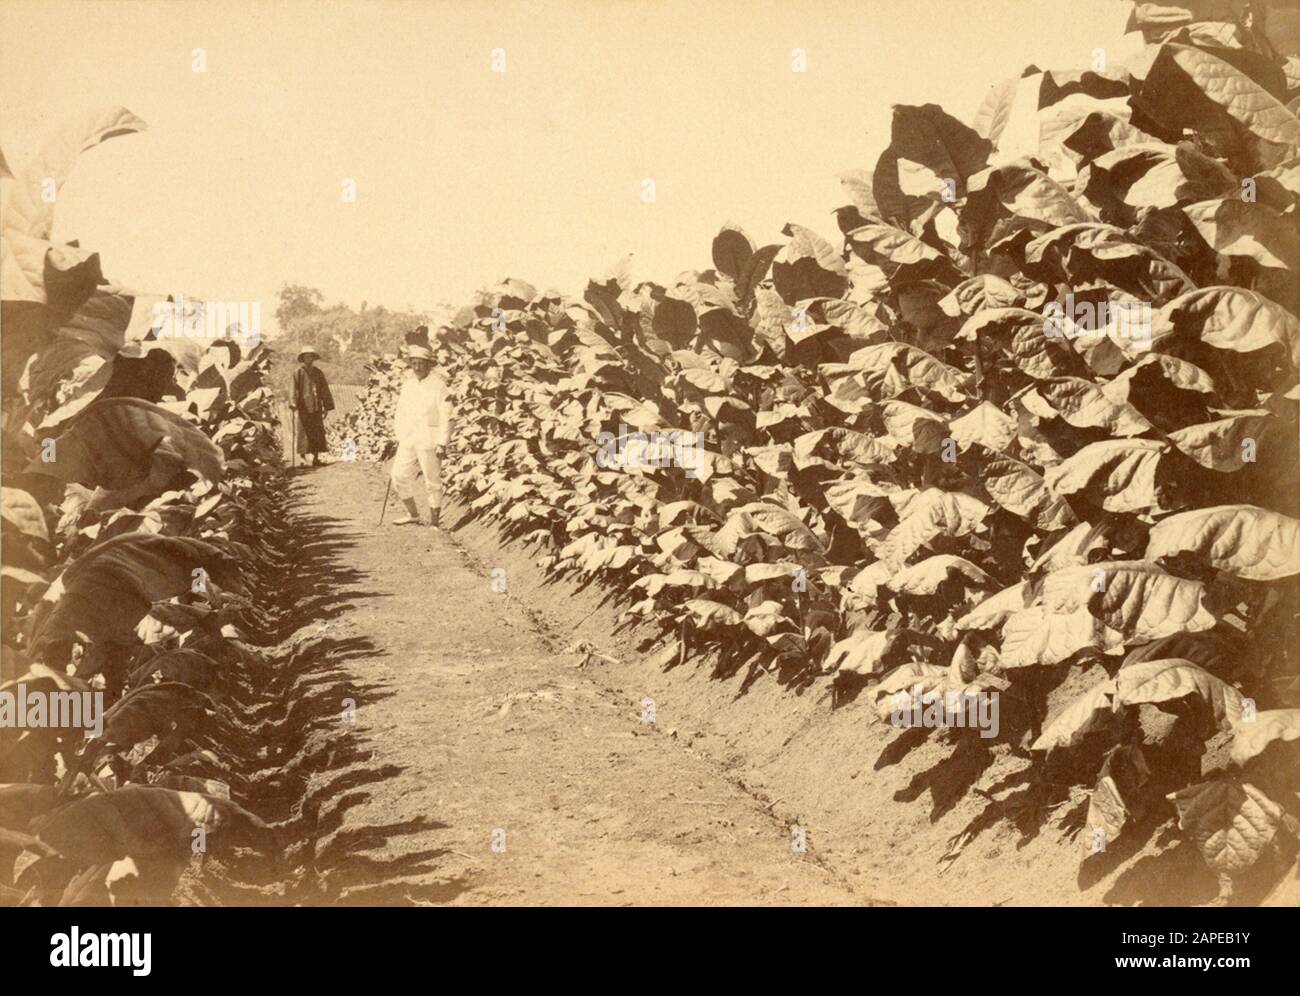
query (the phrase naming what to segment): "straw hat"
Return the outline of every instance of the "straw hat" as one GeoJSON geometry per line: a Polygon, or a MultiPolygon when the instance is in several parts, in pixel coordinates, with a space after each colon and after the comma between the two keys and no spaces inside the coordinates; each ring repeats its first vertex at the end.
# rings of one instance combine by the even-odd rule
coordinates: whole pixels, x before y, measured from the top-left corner
{"type": "Polygon", "coordinates": [[[435,359],[432,350],[425,346],[416,344],[407,344],[403,350],[403,355],[408,359],[423,359],[431,362],[435,359]]]}
{"type": "Polygon", "coordinates": [[[313,349],[308,348],[299,352],[296,359],[300,362],[305,358],[309,356],[316,358],[318,361],[320,358],[320,354],[313,349]]]}
{"type": "Polygon", "coordinates": [[[427,325],[421,325],[412,331],[405,334],[404,339],[403,355],[408,359],[423,359],[433,361],[433,353],[429,339],[429,331],[427,325]]]}

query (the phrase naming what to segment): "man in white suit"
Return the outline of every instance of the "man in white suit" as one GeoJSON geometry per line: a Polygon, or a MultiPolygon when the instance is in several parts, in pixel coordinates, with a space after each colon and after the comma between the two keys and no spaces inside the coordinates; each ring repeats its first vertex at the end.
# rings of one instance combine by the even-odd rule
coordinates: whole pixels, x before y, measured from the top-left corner
{"type": "Polygon", "coordinates": [[[394,525],[419,524],[420,516],[414,499],[416,474],[423,473],[429,506],[430,526],[438,529],[442,493],[441,464],[451,431],[452,412],[446,382],[434,368],[432,351],[424,345],[412,344],[404,348],[410,369],[401,387],[395,413],[395,437],[398,445],[391,472],[392,486],[405,507],[406,514],[394,520],[394,525]]]}

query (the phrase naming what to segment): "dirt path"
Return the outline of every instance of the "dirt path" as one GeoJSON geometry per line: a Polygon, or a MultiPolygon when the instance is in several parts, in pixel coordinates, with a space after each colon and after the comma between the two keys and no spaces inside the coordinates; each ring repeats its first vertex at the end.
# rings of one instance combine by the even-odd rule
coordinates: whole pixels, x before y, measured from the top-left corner
{"type": "Polygon", "coordinates": [[[332,539],[332,576],[352,579],[319,631],[335,641],[368,641],[372,649],[347,663],[361,688],[354,730],[379,762],[395,766],[390,776],[336,802],[341,836],[375,845],[334,883],[341,901],[366,903],[449,902],[457,904],[841,904],[862,902],[838,876],[792,846],[792,830],[672,731],[644,722],[642,702],[602,684],[578,654],[551,646],[511,595],[494,592],[490,570],[472,561],[450,533],[376,524],[385,486],[381,470],[373,465],[340,463],[300,473],[296,483],[303,520],[332,539]]]}

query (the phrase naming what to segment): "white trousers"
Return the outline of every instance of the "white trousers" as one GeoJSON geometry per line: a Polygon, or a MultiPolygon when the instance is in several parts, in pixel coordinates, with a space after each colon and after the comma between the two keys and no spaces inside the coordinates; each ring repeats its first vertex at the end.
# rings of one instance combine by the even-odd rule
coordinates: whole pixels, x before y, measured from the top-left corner
{"type": "Polygon", "coordinates": [[[417,474],[423,474],[430,511],[440,511],[442,489],[440,460],[433,448],[417,448],[410,443],[400,442],[392,465],[391,476],[392,484],[399,498],[403,500],[414,498],[417,474]]]}

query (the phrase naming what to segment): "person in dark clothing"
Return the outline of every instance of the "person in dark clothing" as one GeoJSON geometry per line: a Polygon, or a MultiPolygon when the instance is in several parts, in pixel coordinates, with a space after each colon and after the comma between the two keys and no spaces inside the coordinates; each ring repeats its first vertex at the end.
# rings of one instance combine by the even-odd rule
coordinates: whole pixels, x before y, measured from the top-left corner
{"type": "Polygon", "coordinates": [[[314,350],[307,349],[298,354],[299,365],[294,374],[291,408],[296,411],[298,426],[296,445],[299,455],[311,457],[311,467],[319,464],[318,454],[327,450],[324,422],[325,414],[333,410],[334,404],[327,381],[322,371],[313,365],[320,356],[314,350]]]}

